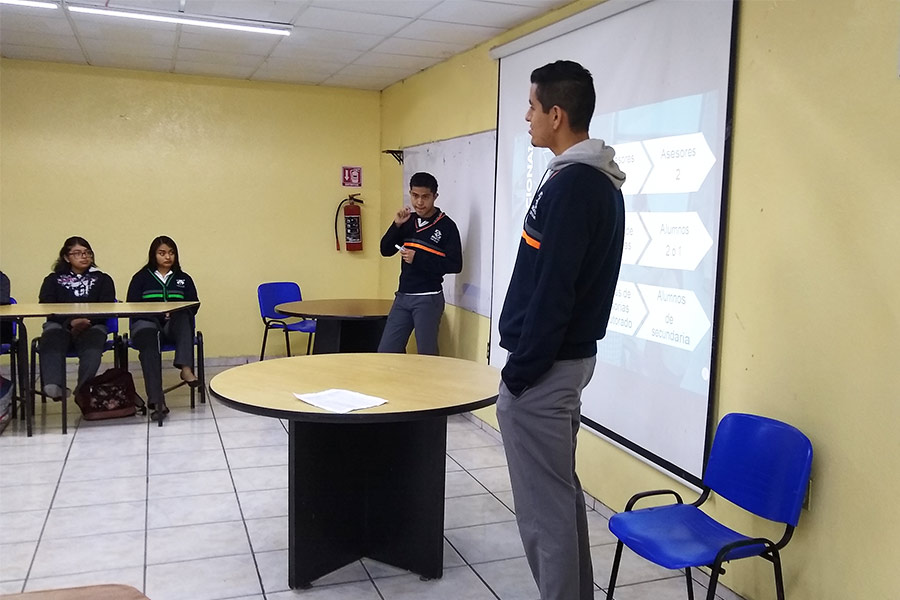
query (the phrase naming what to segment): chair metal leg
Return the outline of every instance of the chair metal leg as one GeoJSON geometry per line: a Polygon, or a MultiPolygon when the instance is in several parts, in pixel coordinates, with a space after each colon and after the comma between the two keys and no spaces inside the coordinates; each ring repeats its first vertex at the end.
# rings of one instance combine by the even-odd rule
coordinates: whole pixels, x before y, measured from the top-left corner
{"type": "Polygon", "coordinates": [[[200,382],[199,392],[201,405],[206,403],[206,395],[205,360],[205,356],[202,332],[196,332],[196,336],[197,346],[196,350],[197,354],[197,372],[200,382]]]}
{"type": "Polygon", "coordinates": [[[715,600],[716,598],[715,591],[717,587],[719,574],[723,572],[720,562],[715,562],[710,568],[710,577],[707,595],[707,600],[715,600]]]}
{"type": "Polygon", "coordinates": [[[309,355],[311,351],[311,347],[313,338],[313,333],[308,333],[308,341],[306,354],[309,355]]]}
{"type": "Polygon", "coordinates": [[[269,332],[269,328],[267,324],[264,330],[264,335],[260,356],[260,361],[264,360],[264,354],[266,346],[267,340],[267,336],[269,332]]]}
{"type": "Polygon", "coordinates": [[[782,568],[779,552],[776,550],[772,552],[772,560],[774,569],[775,577],[777,600],[785,600],[785,595],[782,568]]]}
{"type": "Polygon", "coordinates": [[[622,555],[624,545],[620,540],[617,545],[613,563],[610,576],[610,579],[607,591],[607,600],[614,600],[614,596],[613,596],[622,555]]]}
{"type": "Polygon", "coordinates": [[[287,328],[285,327],[283,331],[284,331],[285,341],[287,351],[287,355],[288,357],[292,356],[291,352],[290,343],[289,332],[287,328]]]}
{"type": "Polygon", "coordinates": [[[686,584],[687,586],[688,600],[694,600],[693,587],[693,582],[691,572],[691,568],[686,566],[685,570],[686,584]]]}

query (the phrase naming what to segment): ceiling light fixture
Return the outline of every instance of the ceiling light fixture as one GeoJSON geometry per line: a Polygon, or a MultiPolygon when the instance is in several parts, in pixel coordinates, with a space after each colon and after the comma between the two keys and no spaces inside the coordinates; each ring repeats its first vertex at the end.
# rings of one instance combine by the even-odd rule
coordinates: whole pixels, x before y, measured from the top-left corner
{"type": "Polygon", "coordinates": [[[112,9],[93,6],[77,5],[66,2],[67,9],[72,12],[98,15],[103,16],[127,18],[157,22],[170,23],[239,31],[286,36],[290,35],[292,28],[290,24],[271,23],[238,19],[229,19],[216,17],[198,16],[188,16],[183,13],[175,13],[143,10],[139,11],[118,8],[112,9]]]}
{"type": "Polygon", "coordinates": [[[0,0],[0,4],[5,4],[12,5],[35,8],[39,8],[54,9],[59,8],[59,5],[53,2],[47,2],[31,0],[0,0]]]}

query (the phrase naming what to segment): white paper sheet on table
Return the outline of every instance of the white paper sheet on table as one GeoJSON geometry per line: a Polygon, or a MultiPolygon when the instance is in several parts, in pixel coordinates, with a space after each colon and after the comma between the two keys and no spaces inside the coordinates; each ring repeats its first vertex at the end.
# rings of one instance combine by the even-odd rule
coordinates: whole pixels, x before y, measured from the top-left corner
{"type": "Polygon", "coordinates": [[[386,403],[385,399],[343,389],[331,389],[320,392],[301,394],[294,394],[299,400],[331,412],[340,413],[345,413],[361,409],[373,407],[386,403]]]}

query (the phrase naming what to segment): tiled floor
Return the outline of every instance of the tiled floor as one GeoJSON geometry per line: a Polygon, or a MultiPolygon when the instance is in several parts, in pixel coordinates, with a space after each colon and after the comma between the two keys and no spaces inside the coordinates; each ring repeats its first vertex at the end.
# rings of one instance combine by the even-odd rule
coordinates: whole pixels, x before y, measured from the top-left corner
{"type": "MultiPolygon", "coordinates": [[[[320,600],[466,600],[538,600],[537,591],[526,564],[514,519],[513,504],[503,450],[496,432],[464,416],[450,418],[447,455],[444,577],[440,580],[422,581],[415,575],[365,558],[316,581],[310,590],[292,591],[287,586],[287,431],[281,421],[239,413],[214,401],[190,411],[187,391],[182,388],[168,396],[172,412],[162,429],[138,417],[102,422],[84,422],[70,414],[69,435],[61,435],[58,403],[38,408],[36,435],[26,439],[23,428],[13,422],[0,437],[0,594],[99,583],[125,583],[140,589],[152,600],[281,600],[298,597],[320,600]]],[[[687,598],[682,574],[655,567],[632,554],[626,555],[620,573],[617,600],[662,600],[687,598]]],[[[589,514],[596,597],[603,599],[615,545],[606,523],[607,509],[598,503],[589,514]]],[[[720,586],[719,597],[732,600],[739,598],[720,586]]],[[[695,587],[698,598],[707,593],[700,580],[695,587]]]]}

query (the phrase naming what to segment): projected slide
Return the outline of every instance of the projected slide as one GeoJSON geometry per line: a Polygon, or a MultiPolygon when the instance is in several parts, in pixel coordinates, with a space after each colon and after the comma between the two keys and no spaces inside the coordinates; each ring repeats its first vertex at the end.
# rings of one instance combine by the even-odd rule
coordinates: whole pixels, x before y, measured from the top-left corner
{"type": "MultiPolygon", "coordinates": [[[[589,134],[616,148],[616,161],[627,177],[622,189],[626,212],[623,260],[606,338],[599,342],[595,375],[583,395],[582,415],[586,425],[664,469],[696,483],[702,474],[714,357],[713,346],[725,151],[732,2],[728,1],[653,0],[648,2],[621,2],[622,12],[501,59],[495,228],[493,316],[499,315],[518,245],[523,216],[541,182],[552,152],[531,146],[524,118],[531,70],[560,57],[582,62],[593,74],[598,99],[589,134]]],[[[498,347],[495,322],[491,342],[491,363],[502,366],[507,354],[498,347]]]]}

